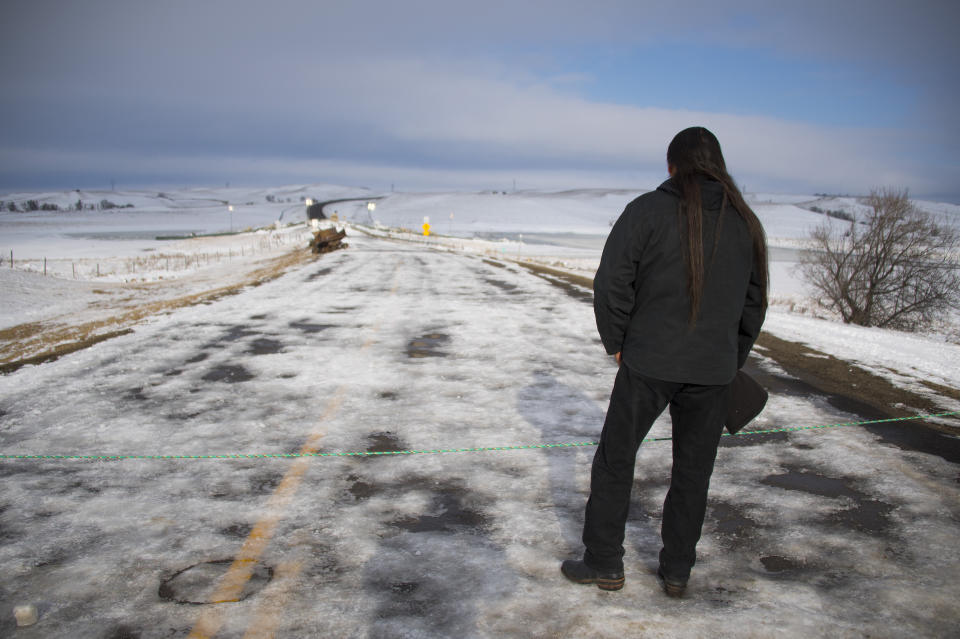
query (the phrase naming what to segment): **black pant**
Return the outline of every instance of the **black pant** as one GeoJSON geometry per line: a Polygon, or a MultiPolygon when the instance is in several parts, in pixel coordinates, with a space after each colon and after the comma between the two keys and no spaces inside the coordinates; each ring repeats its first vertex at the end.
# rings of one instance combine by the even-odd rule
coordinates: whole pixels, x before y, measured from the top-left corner
{"type": "Polygon", "coordinates": [[[695,548],[700,537],[706,506],[707,493],[728,403],[728,386],[705,386],[661,381],[640,375],[623,365],[617,375],[599,444],[593,461],[590,498],[587,502],[583,538],[586,549],[584,560],[587,565],[600,570],[623,570],[624,534],[634,476],[634,469],[638,448],[656,419],[669,403],[672,422],[673,463],[670,486],[664,503],[661,533],[663,545],[660,555],[660,565],[666,575],[672,579],[686,580],[696,559],[695,548]]]}

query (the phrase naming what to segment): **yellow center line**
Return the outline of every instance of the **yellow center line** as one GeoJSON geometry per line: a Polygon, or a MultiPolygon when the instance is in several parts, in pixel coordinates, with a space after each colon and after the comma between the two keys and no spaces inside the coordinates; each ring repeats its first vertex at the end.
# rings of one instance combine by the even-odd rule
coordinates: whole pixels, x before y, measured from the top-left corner
{"type": "MultiPolygon", "coordinates": [[[[269,543],[283,513],[295,495],[310,463],[310,457],[298,457],[293,463],[267,502],[265,515],[256,523],[227,571],[209,598],[209,602],[214,604],[238,602],[246,585],[252,576],[258,562],[269,543]]],[[[211,639],[223,626],[225,613],[222,607],[208,607],[197,621],[188,637],[192,639],[211,639]]],[[[347,385],[343,384],[337,388],[317,422],[323,424],[337,413],[346,396],[347,385]]],[[[320,440],[327,434],[323,429],[318,429],[310,434],[300,450],[300,455],[318,452],[320,440]]],[[[399,286],[398,271],[395,267],[393,285],[390,291],[390,297],[395,294],[399,286]]],[[[362,345],[361,350],[365,350],[376,341],[372,335],[362,345]]],[[[382,324],[382,318],[371,329],[374,335],[382,324]]],[[[258,620],[251,628],[260,627],[258,620]]],[[[272,636],[272,629],[270,635],[249,635],[254,636],[272,636]]]]}
{"type": "Polygon", "coordinates": [[[276,628],[282,618],[282,606],[288,601],[289,595],[304,567],[304,560],[298,560],[279,564],[276,570],[273,581],[274,587],[263,599],[260,603],[254,620],[242,639],[272,639],[276,628]]]}

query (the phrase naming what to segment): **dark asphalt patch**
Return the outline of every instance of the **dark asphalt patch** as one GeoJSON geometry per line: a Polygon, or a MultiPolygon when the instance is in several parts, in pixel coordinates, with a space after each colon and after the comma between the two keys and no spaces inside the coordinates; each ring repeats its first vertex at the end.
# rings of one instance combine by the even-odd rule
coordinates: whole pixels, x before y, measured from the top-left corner
{"type": "Polygon", "coordinates": [[[289,327],[300,331],[307,334],[315,334],[336,326],[332,324],[324,324],[308,322],[307,320],[301,320],[288,323],[289,327]]]}
{"type": "Polygon", "coordinates": [[[283,474],[279,473],[265,473],[251,477],[250,481],[251,491],[258,494],[272,493],[279,485],[283,478],[283,474]]]}
{"type": "Polygon", "coordinates": [[[255,379],[255,375],[251,374],[246,368],[240,365],[221,365],[211,369],[202,377],[203,381],[213,382],[238,383],[249,381],[255,379]]]}
{"type": "Polygon", "coordinates": [[[187,364],[198,363],[203,361],[209,358],[209,354],[201,352],[186,361],[187,364]]]}
{"type": "Polygon", "coordinates": [[[774,475],[769,475],[759,481],[763,484],[792,491],[800,491],[820,496],[831,497],[847,497],[855,499],[866,497],[862,492],[851,489],[846,480],[827,477],[809,471],[790,471],[784,474],[774,475]]]}
{"type": "Polygon", "coordinates": [[[398,393],[393,391],[383,391],[378,394],[378,398],[381,399],[388,400],[392,401],[398,399],[398,393]]]}
{"type": "Polygon", "coordinates": [[[219,530],[219,534],[233,538],[246,539],[252,531],[253,527],[251,524],[239,523],[228,526],[219,530]]]}
{"type": "Polygon", "coordinates": [[[170,421],[179,422],[185,422],[193,420],[202,415],[205,411],[194,411],[196,412],[184,413],[171,413],[166,415],[166,419],[170,421]]]}
{"type": "Polygon", "coordinates": [[[104,637],[104,639],[140,639],[141,635],[140,633],[131,627],[126,625],[122,625],[112,628],[104,637]]]}
{"type": "Polygon", "coordinates": [[[145,401],[149,399],[143,394],[143,387],[137,387],[135,388],[130,388],[124,393],[124,397],[129,400],[138,401],[145,401]]]}
{"type": "Polygon", "coordinates": [[[213,349],[222,348],[227,344],[251,337],[255,337],[259,335],[259,331],[253,330],[253,327],[249,325],[235,325],[226,329],[223,334],[204,345],[202,348],[206,350],[213,349]]]}
{"type": "Polygon", "coordinates": [[[434,515],[405,516],[389,522],[390,526],[412,533],[439,532],[447,533],[464,532],[472,533],[481,532],[489,526],[490,520],[484,513],[465,504],[465,499],[468,495],[467,491],[453,487],[434,493],[431,506],[427,507],[427,512],[438,513],[434,515]]]}
{"type": "Polygon", "coordinates": [[[433,357],[446,357],[447,355],[442,349],[449,341],[450,337],[445,334],[437,332],[432,332],[422,336],[416,337],[410,340],[407,346],[406,351],[407,357],[415,359],[433,357]]]}
{"type": "Polygon", "coordinates": [[[261,337],[256,339],[251,342],[248,348],[245,352],[252,355],[260,355],[275,354],[283,352],[284,344],[278,340],[270,338],[265,338],[261,337]]]}
{"type": "Polygon", "coordinates": [[[369,483],[361,480],[359,476],[355,474],[347,475],[347,481],[351,482],[348,491],[352,496],[354,501],[363,501],[383,491],[383,486],[375,483],[369,483]]]}
{"type": "Polygon", "coordinates": [[[748,539],[754,538],[759,530],[764,529],[765,525],[747,516],[742,508],[737,505],[713,499],[708,501],[709,513],[707,520],[715,533],[737,545],[748,539]]]}
{"type": "Polygon", "coordinates": [[[722,437],[720,441],[720,447],[744,447],[768,444],[784,444],[789,442],[789,433],[782,432],[774,433],[766,433],[755,435],[749,434],[749,428],[745,428],[742,435],[722,437]]]}
{"type": "Polygon", "coordinates": [[[372,433],[368,437],[368,444],[366,448],[366,452],[389,452],[393,451],[404,450],[404,443],[395,433],[389,432],[372,433]]]}
{"type": "Polygon", "coordinates": [[[220,341],[227,342],[234,342],[244,338],[254,336],[259,333],[251,328],[249,325],[236,325],[238,326],[233,326],[226,330],[224,334],[221,336],[220,341]]]}
{"type": "Polygon", "coordinates": [[[517,294],[518,285],[508,283],[502,280],[490,278],[484,278],[485,282],[508,293],[517,294]]]}

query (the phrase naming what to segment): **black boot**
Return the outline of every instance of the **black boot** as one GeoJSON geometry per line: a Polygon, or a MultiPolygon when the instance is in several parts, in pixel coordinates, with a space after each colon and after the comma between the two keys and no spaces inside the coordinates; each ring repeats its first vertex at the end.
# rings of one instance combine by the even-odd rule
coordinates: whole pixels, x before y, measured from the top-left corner
{"type": "Polygon", "coordinates": [[[582,584],[595,584],[601,589],[611,591],[619,590],[623,588],[625,580],[623,571],[599,571],[588,566],[581,560],[564,560],[561,566],[561,571],[563,575],[572,581],[582,584]]]}
{"type": "Polygon", "coordinates": [[[676,598],[682,597],[685,591],[687,584],[686,580],[681,581],[667,577],[663,572],[662,568],[658,568],[657,575],[663,589],[668,596],[676,598]]]}

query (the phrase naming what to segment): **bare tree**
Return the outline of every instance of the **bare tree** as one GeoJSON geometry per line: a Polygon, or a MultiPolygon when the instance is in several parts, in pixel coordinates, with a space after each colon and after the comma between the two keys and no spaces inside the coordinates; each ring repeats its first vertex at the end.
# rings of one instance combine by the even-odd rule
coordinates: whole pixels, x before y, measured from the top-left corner
{"type": "Polygon", "coordinates": [[[951,308],[960,307],[960,263],[958,257],[960,238],[955,228],[946,223],[942,224],[910,202],[907,190],[873,190],[865,202],[872,210],[847,224],[828,221],[812,231],[808,248],[801,260],[801,271],[805,279],[821,297],[824,306],[839,313],[845,323],[912,330],[928,324],[951,308]]]}

